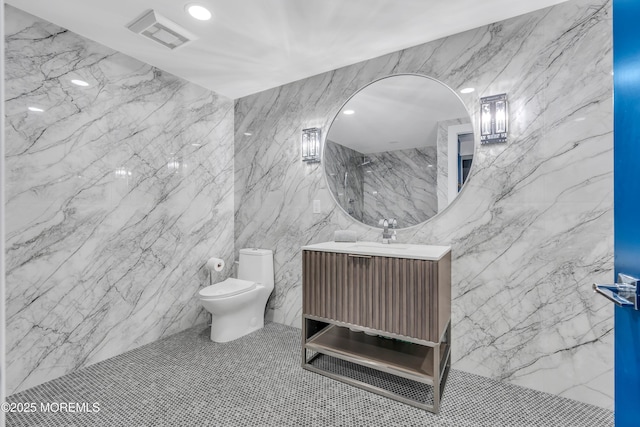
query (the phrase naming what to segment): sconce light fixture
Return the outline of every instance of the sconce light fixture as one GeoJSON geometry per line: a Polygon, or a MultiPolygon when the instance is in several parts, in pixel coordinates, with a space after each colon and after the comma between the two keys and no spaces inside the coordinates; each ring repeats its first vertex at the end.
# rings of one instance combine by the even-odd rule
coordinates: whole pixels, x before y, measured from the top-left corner
{"type": "Polygon", "coordinates": [[[302,160],[309,163],[320,162],[320,148],[321,132],[320,128],[309,128],[302,130],[301,150],[302,160]]]}
{"type": "Polygon", "coordinates": [[[481,99],[481,144],[499,143],[503,143],[507,141],[508,129],[508,106],[506,93],[482,98],[481,99]]]}
{"type": "Polygon", "coordinates": [[[175,157],[171,152],[171,157],[168,159],[167,166],[170,174],[179,174],[183,172],[187,169],[187,165],[181,157],[175,157]]]}
{"type": "Polygon", "coordinates": [[[126,167],[118,167],[114,172],[116,178],[124,179],[125,178],[130,178],[132,175],[132,171],[127,169],[126,167]]]}

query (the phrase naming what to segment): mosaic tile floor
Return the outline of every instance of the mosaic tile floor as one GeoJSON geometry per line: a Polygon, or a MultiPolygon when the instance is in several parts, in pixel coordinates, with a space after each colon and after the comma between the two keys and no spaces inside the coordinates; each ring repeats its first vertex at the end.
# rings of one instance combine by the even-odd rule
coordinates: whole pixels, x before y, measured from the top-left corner
{"type": "Polygon", "coordinates": [[[302,369],[300,365],[300,329],[272,323],[261,330],[233,342],[224,344],[213,343],[208,339],[209,329],[201,325],[9,397],[10,402],[35,403],[39,410],[32,413],[8,413],[7,426],[320,426],[492,426],[558,426],[592,427],[614,426],[611,411],[451,369],[442,402],[441,413],[437,415],[361,390],[302,369]],[[61,402],[86,403],[78,412],[41,412],[40,404],[49,404],[50,411],[56,410],[61,402]],[[85,412],[95,403],[99,404],[99,412],[85,412]]]}

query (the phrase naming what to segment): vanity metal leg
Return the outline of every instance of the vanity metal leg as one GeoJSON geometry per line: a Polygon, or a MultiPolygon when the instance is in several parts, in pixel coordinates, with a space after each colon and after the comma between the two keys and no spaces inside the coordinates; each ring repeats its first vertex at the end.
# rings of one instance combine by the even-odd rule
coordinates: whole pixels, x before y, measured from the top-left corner
{"type": "Polygon", "coordinates": [[[307,335],[307,322],[306,318],[302,317],[302,332],[301,336],[302,340],[302,364],[303,368],[306,363],[307,363],[306,356],[307,351],[306,347],[307,335]]]}
{"type": "Polygon", "coordinates": [[[440,362],[441,364],[440,355],[440,351],[441,343],[433,347],[433,404],[433,411],[438,414],[440,402],[440,362]]]}
{"type": "Polygon", "coordinates": [[[302,366],[303,368],[308,365],[322,353],[315,352],[311,357],[307,357],[307,351],[311,351],[306,348],[307,342],[314,337],[322,333],[329,325],[324,323],[316,322],[303,318],[302,323],[302,366]],[[310,328],[308,322],[314,322],[310,328]]]}

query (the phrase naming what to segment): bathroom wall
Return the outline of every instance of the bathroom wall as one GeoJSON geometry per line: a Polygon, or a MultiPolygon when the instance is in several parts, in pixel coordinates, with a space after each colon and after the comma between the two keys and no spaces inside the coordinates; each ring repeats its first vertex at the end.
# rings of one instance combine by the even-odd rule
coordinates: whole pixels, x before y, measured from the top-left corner
{"type": "Polygon", "coordinates": [[[364,197],[363,222],[369,225],[377,226],[380,219],[387,218],[397,219],[398,227],[402,228],[420,223],[436,214],[438,210],[437,201],[437,187],[436,146],[367,154],[370,163],[364,166],[364,182],[363,193],[364,197]]]}
{"type": "Polygon", "coordinates": [[[471,126],[468,118],[461,118],[457,119],[447,120],[438,122],[436,142],[437,152],[436,156],[437,160],[437,213],[441,212],[447,208],[449,204],[449,136],[450,127],[454,126],[458,126],[463,124],[471,126]]]}
{"type": "Polygon", "coordinates": [[[612,117],[611,2],[607,0],[574,0],[549,8],[377,58],[236,100],[235,119],[235,248],[257,246],[275,250],[276,288],[268,316],[276,321],[300,327],[301,312],[301,245],[331,240],[335,229],[353,229],[362,240],[380,240],[380,230],[357,224],[337,207],[326,188],[322,164],[304,164],[300,159],[300,130],[320,125],[325,131],[345,99],[372,80],[395,73],[412,72],[437,78],[455,90],[470,86],[477,92],[461,95],[478,129],[478,97],[507,92],[510,103],[510,138],[506,144],[478,146],[470,178],[457,199],[447,210],[425,224],[398,232],[398,241],[428,244],[451,244],[453,253],[453,356],[455,368],[607,407],[612,406],[612,307],[604,299],[594,297],[589,287],[595,281],[612,281],[612,117]],[[313,214],[312,200],[320,200],[323,213],[313,214]]]}
{"type": "Polygon", "coordinates": [[[438,210],[436,192],[437,188],[436,147],[429,147],[364,154],[332,141],[326,141],[323,154],[327,168],[328,189],[336,196],[340,205],[351,216],[368,225],[377,226],[381,218],[396,218],[399,228],[417,224],[435,215],[438,210]],[[347,174],[345,188],[345,173],[347,174]]]}
{"type": "MultiPolygon", "coordinates": [[[[0,319],[5,319],[5,246],[4,242],[5,228],[4,222],[5,217],[4,204],[0,202],[0,299],[3,303],[0,306],[0,319]]],[[[5,352],[4,350],[6,341],[4,320],[0,325],[0,401],[6,402],[6,389],[5,385],[6,381],[5,352]]],[[[4,154],[4,136],[5,132],[4,125],[4,103],[0,101],[0,171],[5,171],[4,154]]],[[[4,44],[0,43],[0,84],[0,99],[4,99],[4,44]]],[[[0,173],[0,200],[5,200],[4,189],[5,185],[4,173],[0,173]]],[[[4,22],[4,0],[0,0],[0,22],[4,22]]],[[[6,413],[0,413],[0,426],[5,424],[6,413]]]]}
{"type": "Polygon", "coordinates": [[[337,195],[337,201],[342,208],[355,218],[362,220],[363,216],[364,199],[363,195],[364,179],[364,170],[360,166],[363,162],[364,154],[329,140],[325,141],[323,157],[328,160],[324,163],[327,165],[327,181],[329,189],[333,194],[337,195]]]}
{"type": "Polygon", "coordinates": [[[203,265],[211,254],[233,259],[233,102],[7,5],[6,10],[6,106],[7,381],[8,393],[16,392],[179,331],[206,320],[196,298],[198,288],[210,282],[203,265]],[[91,84],[84,88],[69,83],[75,77],[91,84]],[[28,107],[42,108],[43,112],[28,111],[28,107]]]}

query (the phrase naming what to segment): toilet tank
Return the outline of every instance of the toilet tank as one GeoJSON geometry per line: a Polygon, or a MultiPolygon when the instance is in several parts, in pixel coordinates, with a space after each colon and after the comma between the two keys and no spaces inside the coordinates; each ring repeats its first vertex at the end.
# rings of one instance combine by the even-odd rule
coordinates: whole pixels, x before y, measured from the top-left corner
{"type": "Polygon", "coordinates": [[[269,285],[274,285],[273,254],[272,250],[252,248],[240,249],[238,272],[238,279],[252,281],[269,285]]]}

